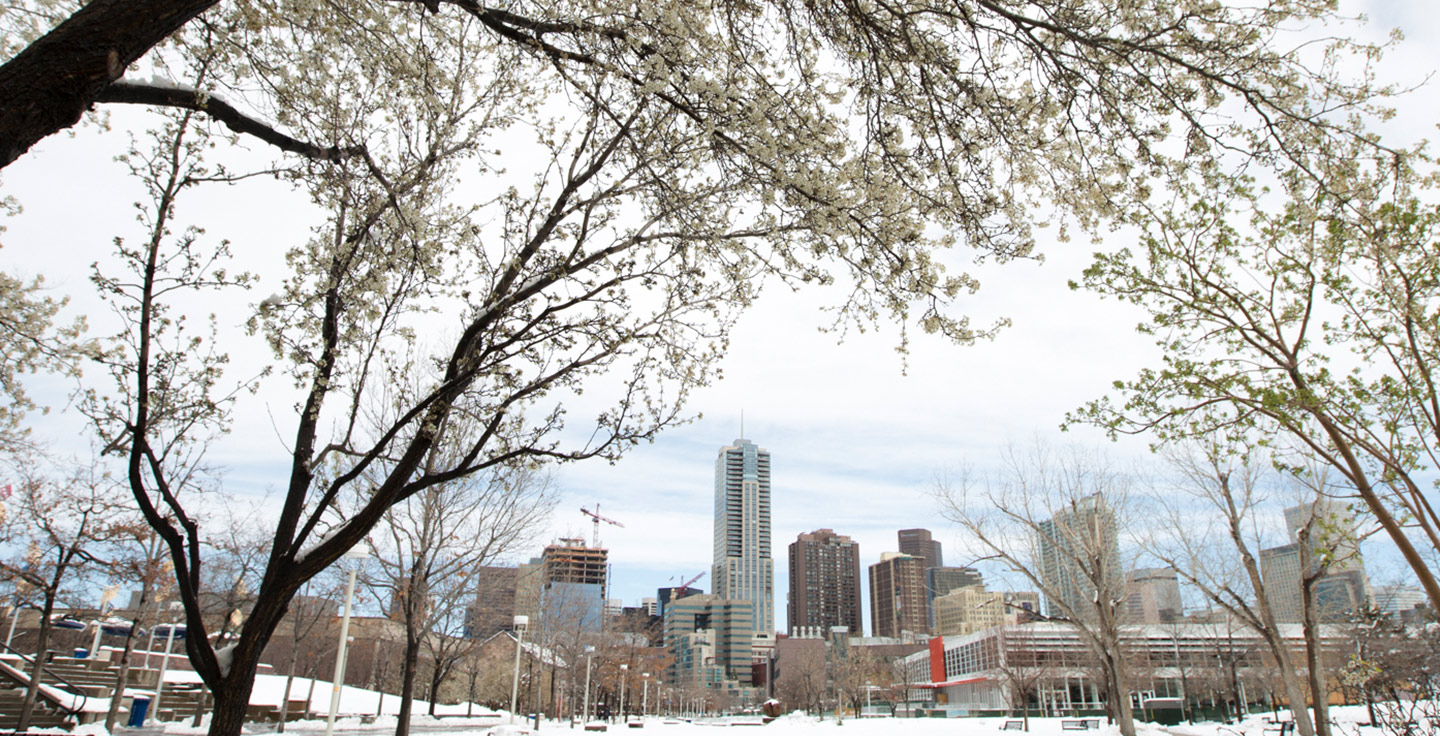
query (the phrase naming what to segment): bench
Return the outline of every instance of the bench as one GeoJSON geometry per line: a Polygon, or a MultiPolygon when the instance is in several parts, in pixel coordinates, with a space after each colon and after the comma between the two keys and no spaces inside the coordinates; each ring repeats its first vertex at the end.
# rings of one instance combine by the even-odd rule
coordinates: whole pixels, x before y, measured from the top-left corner
{"type": "Polygon", "coordinates": [[[1062,730],[1098,730],[1099,726],[1099,719],[1062,719],[1061,724],[1062,730]]]}
{"type": "Polygon", "coordinates": [[[1265,726],[1263,730],[1267,733],[1274,733],[1280,736],[1289,736],[1294,733],[1294,727],[1295,725],[1293,720],[1277,721],[1265,726]]]}
{"type": "Polygon", "coordinates": [[[605,732],[608,730],[606,724],[598,723],[592,723],[584,725],[584,731],[605,732]]]}
{"type": "Polygon", "coordinates": [[[1000,729],[1003,731],[1024,731],[1024,720],[1006,720],[1000,729]]]}

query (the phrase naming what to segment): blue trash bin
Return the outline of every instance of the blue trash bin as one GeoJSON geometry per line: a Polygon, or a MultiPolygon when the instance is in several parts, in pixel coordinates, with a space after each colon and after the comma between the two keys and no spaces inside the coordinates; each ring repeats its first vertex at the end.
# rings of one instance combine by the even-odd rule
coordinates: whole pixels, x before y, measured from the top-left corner
{"type": "Polygon", "coordinates": [[[73,657],[77,659],[85,659],[89,657],[89,650],[85,648],[75,648],[73,651],[73,657]]]}
{"type": "Polygon", "coordinates": [[[143,697],[134,697],[132,703],[128,720],[126,726],[137,728],[143,726],[148,708],[152,699],[143,697]]]}

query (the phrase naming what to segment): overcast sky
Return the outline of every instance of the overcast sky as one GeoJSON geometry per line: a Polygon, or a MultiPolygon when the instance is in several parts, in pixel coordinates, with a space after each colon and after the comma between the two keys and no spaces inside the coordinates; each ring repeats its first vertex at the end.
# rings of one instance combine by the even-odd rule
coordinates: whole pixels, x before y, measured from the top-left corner
{"type": "MultiPolygon", "coordinates": [[[[994,340],[963,348],[915,334],[907,361],[894,351],[901,341],[894,329],[839,336],[818,332],[826,322],[816,308],[839,296],[771,288],[739,322],[722,366],[725,379],[695,393],[688,412],[701,418],[633,451],[615,466],[595,462],[564,467],[557,476],[565,496],[541,542],[561,536],[590,536],[591,525],[578,509],[595,505],[625,527],[602,526],[601,537],[613,561],[612,595],[632,606],[661,587],[706,572],[698,586],[710,591],[713,466],[718,448],[742,435],[771,452],[776,627],[785,628],[787,547],[799,533],[829,527],[860,542],[862,569],[897,547],[897,529],[925,526],[944,544],[947,564],[965,564],[964,541],[940,516],[931,492],[935,475],[964,464],[985,471],[1007,445],[1040,441],[1100,448],[1120,462],[1144,461],[1142,440],[1111,445],[1093,430],[1057,431],[1065,412],[1104,394],[1111,382],[1155,361],[1149,342],[1133,332],[1139,313],[1067,288],[1095,248],[1083,239],[1046,247],[1047,263],[1022,262],[980,269],[982,291],[957,305],[981,325],[1004,315],[1014,322],[994,340]]],[[[4,172],[2,193],[18,197],[26,212],[8,222],[0,268],[29,274],[44,273],[58,292],[73,295],[73,312],[94,311],[86,267],[106,251],[111,238],[134,221],[130,204],[138,195],[111,161],[137,113],[119,110],[112,131],[53,137],[4,172]]],[[[208,193],[188,210],[201,213],[212,235],[233,239],[240,261],[269,259],[295,240],[293,223],[304,221],[304,206],[257,182],[208,193]]],[[[227,488],[255,496],[282,485],[287,469],[282,437],[289,399],[271,404],[249,399],[237,412],[236,433],[211,458],[228,468],[227,488]]],[[[1375,28],[1405,27],[1409,38],[1385,67],[1415,84],[1440,65],[1431,7],[1420,0],[1379,4],[1371,13],[1375,28]]],[[[37,433],[53,437],[61,449],[83,455],[82,426],[59,399],[51,416],[36,418],[37,433]]],[[[1436,120],[1432,89],[1407,98],[1395,127],[1407,136],[1423,135],[1436,120]]],[[[54,397],[65,385],[37,383],[54,397]]],[[[229,329],[243,323],[243,316],[226,315],[229,329]]],[[[262,282],[251,303],[273,290],[262,282]]],[[[1105,246],[1124,245],[1122,233],[1105,246]]],[[[864,627],[869,633],[868,591],[864,627]]]]}

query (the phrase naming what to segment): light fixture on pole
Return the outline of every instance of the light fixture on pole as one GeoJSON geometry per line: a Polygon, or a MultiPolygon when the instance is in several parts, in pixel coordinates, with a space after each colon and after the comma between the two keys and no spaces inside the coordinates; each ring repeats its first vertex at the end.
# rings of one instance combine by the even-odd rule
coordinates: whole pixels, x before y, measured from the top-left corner
{"type": "Polygon", "coordinates": [[[590,683],[591,667],[593,660],[594,646],[586,645],[584,649],[587,659],[586,674],[584,696],[584,710],[581,721],[582,727],[587,723],[590,717],[590,683]]]}
{"type": "Polygon", "coordinates": [[[183,609],[183,604],[177,601],[173,601],[168,605],[172,613],[167,639],[166,647],[159,672],[155,694],[150,711],[156,720],[158,719],[165,678],[178,624],[174,611],[183,609]]]}
{"type": "Polygon", "coordinates": [[[363,542],[353,547],[343,555],[341,559],[350,559],[354,561],[349,573],[343,609],[342,622],[337,652],[335,670],[332,680],[332,689],[330,707],[324,736],[332,736],[339,706],[341,691],[345,677],[348,635],[356,579],[361,562],[369,556],[367,545],[363,542]]]}
{"type": "Polygon", "coordinates": [[[620,693],[619,714],[622,723],[626,722],[625,713],[625,701],[626,683],[628,671],[628,664],[621,663],[619,667],[621,671],[621,686],[620,693]]]}
{"type": "Polygon", "coordinates": [[[524,633],[528,625],[529,617],[525,615],[515,615],[513,621],[516,637],[516,653],[514,665],[510,706],[510,723],[515,724],[515,714],[518,698],[518,689],[519,667],[524,633]]]}
{"type": "Polygon", "coordinates": [[[642,674],[644,688],[642,696],[642,704],[641,717],[643,721],[648,712],[648,685],[650,673],[646,672],[642,674]]]}

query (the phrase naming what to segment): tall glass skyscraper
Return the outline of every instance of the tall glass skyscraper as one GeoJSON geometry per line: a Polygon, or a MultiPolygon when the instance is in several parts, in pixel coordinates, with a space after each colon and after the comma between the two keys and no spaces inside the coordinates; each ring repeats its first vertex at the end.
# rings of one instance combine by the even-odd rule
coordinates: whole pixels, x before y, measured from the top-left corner
{"type": "Polygon", "coordinates": [[[754,606],[753,630],[760,634],[774,631],[773,559],[771,549],[770,453],[747,440],[738,438],[731,446],[722,447],[717,457],[715,469],[715,504],[712,582],[716,596],[750,601],[754,606]]]}

